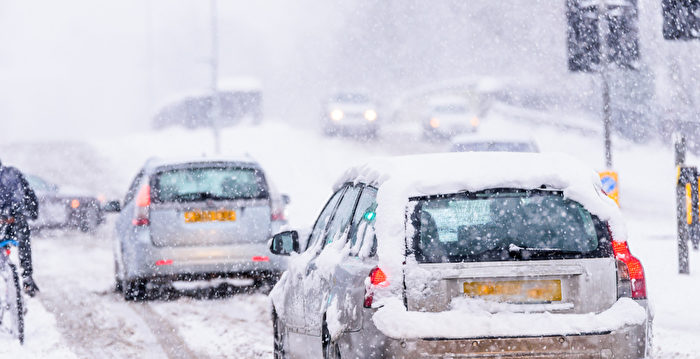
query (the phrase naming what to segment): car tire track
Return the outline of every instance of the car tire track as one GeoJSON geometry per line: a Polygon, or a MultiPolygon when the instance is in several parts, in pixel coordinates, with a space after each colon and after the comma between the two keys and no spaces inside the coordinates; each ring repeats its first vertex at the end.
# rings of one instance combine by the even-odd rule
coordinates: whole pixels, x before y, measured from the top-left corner
{"type": "Polygon", "coordinates": [[[156,313],[148,303],[133,303],[132,308],[144,321],[150,329],[152,333],[169,359],[181,359],[198,358],[205,359],[209,357],[202,354],[194,353],[187,345],[184,339],[178,334],[178,330],[164,317],[156,313]]]}

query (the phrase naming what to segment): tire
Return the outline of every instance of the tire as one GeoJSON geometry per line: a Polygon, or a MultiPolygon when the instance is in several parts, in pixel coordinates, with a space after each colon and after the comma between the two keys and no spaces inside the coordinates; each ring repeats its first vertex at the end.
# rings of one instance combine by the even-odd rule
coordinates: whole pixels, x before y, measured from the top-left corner
{"type": "Polygon", "coordinates": [[[114,265],[115,291],[118,292],[123,292],[124,288],[123,283],[119,278],[119,268],[117,263],[115,259],[114,265]]]}
{"type": "Polygon", "coordinates": [[[9,332],[19,340],[20,344],[23,344],[24,338],[24,310],[19,277],[15,265],[11,263],[7,263],[3,270],[2,276],[5,283],[5,288],[6,293],[0,293],[6,297],[1,299],[6,302],[0,310],[0,327],[9,332]]]}
{"type": "Polygon", "coordinates": [[[96,230],[99,222],[99,215],[96,210],[91,210],[86,212],[80,222],[79,229],[80,227],[81,232],[85,233],[92,232],[96,230]]]}
{"type": "Polygon", "coordinates": [[[340,359],[341,357],[339,348],[338,343],[332,340],[331,336],[326,323],[324,319],[322,330],[322,350],[324,359],[340,359]]]}
{"type": "Polygon", "coordinates": [[[283,359],[286,357],[284,348],[285,336],[283,325],[279,319],[277,315],[275,310],[273,309],[272,315],[273,325],[273,353],[274,359],[283,359]]]}
{"type": "Polygon", "coordinates": [[[123,292],[125,300],[130,301],[142,301],[147,299],[147,295],[146,288],[147,281],[143,279],[137,279],[133,280],[128,280],[123,283],[123,292]]]}

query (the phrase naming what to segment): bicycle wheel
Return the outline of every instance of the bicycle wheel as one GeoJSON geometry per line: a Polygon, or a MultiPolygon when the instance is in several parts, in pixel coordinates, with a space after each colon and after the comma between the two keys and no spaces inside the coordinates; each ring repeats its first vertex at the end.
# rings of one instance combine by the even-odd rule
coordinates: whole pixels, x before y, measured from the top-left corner
{"type": "Polygon", "coordinates": [[[24,338],[24,319],[23,304],[19,279],[15,265],[4,260],[0,265],[0,329],[5,332],[15,337],[23,344],[24,338]]]}

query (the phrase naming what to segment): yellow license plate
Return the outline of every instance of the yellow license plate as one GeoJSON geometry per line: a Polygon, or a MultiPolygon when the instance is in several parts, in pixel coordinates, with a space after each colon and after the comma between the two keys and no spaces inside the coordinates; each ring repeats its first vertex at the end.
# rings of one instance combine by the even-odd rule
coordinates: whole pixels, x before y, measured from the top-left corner
{"type": "Polygon", "coordinates": [[[186,223],[206,222],[221,221],[236,221],[236,212],[233,210],[213,210],[211,211],[188,211],[184,212],[184,218],[186,223]]]}
{"type": "Polygon", "coordinates": [[[478,297],[486,299],[492,299],[500,301],[517,302],[541,302],[562,301],[561,280],[528,280],[526,281],[491,281],[465,282],[463,285],[465,295],[471,297],[478,297]]]}

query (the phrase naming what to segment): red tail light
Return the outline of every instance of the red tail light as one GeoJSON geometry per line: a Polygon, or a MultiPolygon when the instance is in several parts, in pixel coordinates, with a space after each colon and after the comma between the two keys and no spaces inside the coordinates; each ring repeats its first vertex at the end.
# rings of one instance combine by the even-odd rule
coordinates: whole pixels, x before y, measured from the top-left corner
{"type": "Polygon", "coordinates": [[[257,262],[267,262],[269,261],[269,257],[267,256],[253,256],[252,259],[252,261],[257,262]]]}
{"type": "Polygon", "coordinates": [[[166,259],[164,260],[159,260],[155,262],[155,264],[156,266],[169,265],[173,264],[173,260],[171,259],[166,259]]]}
{"type": "Polygon", "coordinates": [[[363,306],[366,308],[372,308],[374,289],[377,287],[386,287],[390,284],[388,283],[386,274],[379,268],[377,267],[370,272],[369,277],[370,283],[369,288],[366,288],[363,306]]]}
{"type": "Polygon", "coordinates": [[[141,187],[136,197],[136,202],[135,202],[137,207],[146,207],[150,205],[151,204],[150,187],[150,186],[146,184],[141,187]]]}
{"type": "Polygon", "coordinates": [[[621,272],[627,274],[628,278],[621,277],[617,280],[629,280],[631,284],[631,297],[635,299],[645,299],[646,295],[645,274],[641,262],[631,254],[627,242],[622,242],[612,241],[613,252],[618,262],[618,266],[624,266],[621,272]]]}
{"type": "Polygon", "coordinates": [[[372,285],[379,286],[384,283],[387,285],[386,280],[387,278],[385,273],[379,268],[374,268],[370,273],[370,281],[372,285]]]}
{"type": "Polygon", "coordinates": [[[285,211],[273,211],[271,214],[271,221],[282,221],[286,220],[286,218],[284,212],[285,211]]]}
{"type": "Polygon", "coordinates": [[[136,208],[135,211],[135,217],[132,221],[133,226],[147,226],[150,224],[149,215],[149,207],[151,203],[151,195],[150,186],[146,184],[142,186],[137,194],[135,201],[136,208]]]}

